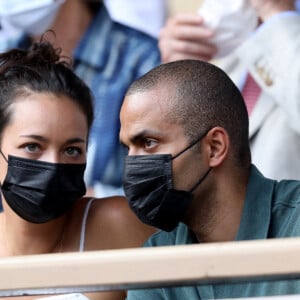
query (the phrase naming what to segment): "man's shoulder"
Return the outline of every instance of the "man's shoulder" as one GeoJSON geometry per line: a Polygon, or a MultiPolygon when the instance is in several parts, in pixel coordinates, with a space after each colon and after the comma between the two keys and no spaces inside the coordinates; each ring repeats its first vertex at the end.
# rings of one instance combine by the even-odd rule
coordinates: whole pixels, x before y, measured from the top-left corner
{"type": "Polygon", "coordinates": [[[300,203],[300,181],[296,180],[282,180],[278,182],[277,182],[275,186],[275,191],[274,204],[280,204],[292,206],[296,206],[298,207],[300,203]]]}
{"type": "Polygon", "coordinates": [[[277,180],[264,177],[257,168],[253,166],[251,175],[253,179],[252,189],[260,188],[260,190],[265,189],[265,192],[272,190],[271,194],[272,200],[272,206],[281,204],[285,206],[298,207],[300,203],[300,180],[295,180],[289,179],[277,180]]]}

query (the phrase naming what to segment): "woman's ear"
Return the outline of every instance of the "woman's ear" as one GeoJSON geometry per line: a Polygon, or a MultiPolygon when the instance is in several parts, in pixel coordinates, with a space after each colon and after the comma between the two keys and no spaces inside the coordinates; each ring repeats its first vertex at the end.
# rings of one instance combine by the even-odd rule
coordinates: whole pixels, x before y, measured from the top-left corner
{"type": "Polygon", "coordinates": [[[221,164],[226,158],[228,154],[230,141],[229,138],[228,134],[224,128],[220,127],[214,127],[207,133],[206,140],[208,145],[209,151],[209,163],[210,167],[215,167],[221,164]]]}

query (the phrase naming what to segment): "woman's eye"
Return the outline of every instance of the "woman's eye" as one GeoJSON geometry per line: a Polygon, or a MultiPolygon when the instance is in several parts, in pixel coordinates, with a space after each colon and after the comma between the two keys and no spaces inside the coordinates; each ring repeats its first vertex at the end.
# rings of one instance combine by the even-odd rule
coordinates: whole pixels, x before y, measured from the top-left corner
{"type": "Polygon", "coordinates": [[[27,152],[32,153],[36,153],[40,151],[41,149],[40,145],[35,143],[32,143],[24,145],[24,148],[27,152]]]}
{"type": "Polygon", "coordinates": [[[69,147],[65,150],[68,156],[77,156],[81,154],[82,154],[82,150],[80,148],[76,147],[69,147]]]}

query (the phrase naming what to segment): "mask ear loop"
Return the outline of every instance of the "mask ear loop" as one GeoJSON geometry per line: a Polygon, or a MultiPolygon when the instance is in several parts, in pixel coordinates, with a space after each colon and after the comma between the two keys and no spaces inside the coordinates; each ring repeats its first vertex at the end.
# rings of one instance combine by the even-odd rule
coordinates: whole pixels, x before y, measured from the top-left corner
{"type": "Polygon", "coordinates": [[[212,167],[210,167],[206,172],[198,181],[190,190],[191,193],[193,193],[196,188],[203,182],[208,175],[212,169],[212,167]]]}
{"type": "Polygon", "coordinates": [[[1,155],[8,164],[8,161],[4,155],[1,149],[0,152],[1,155]]]}
{"type": "MultiPolygon", "coordinates": [[[[8,161],[4,155],[1,149],[0,148],[0,153],[1,155],[8,164],[8,161]]],[[[2,186],[2,182],[0,182],[0,190],[2,186]]],[[[0,198],[1,200],[1,196],[0,198]]]]}
{"type": "MultiPolygon", "coordinates": [[[[201,135],[193,142],[184,149],[174,156],[173,155],[172,160],[176,158],[189,149],[195,145],[202,139],[205,137],[210,130],[210,129],[206,131],[201,135]]],[[[205,173],[196,183],[191,189],[190,191],[191,193],[201,184],[211,171],[212,167],[210,167],[205,173]]]]}
{"type": "Polygon", "coordinates": [[[176,155],[172,157],[172,160],[176,159],[179,156],[189,149],[193,147],[195,145],[202,139],[205,137],[210,130],[210,129],[206,131],[201,135],[193,142],[177,154],[176,155]]]}

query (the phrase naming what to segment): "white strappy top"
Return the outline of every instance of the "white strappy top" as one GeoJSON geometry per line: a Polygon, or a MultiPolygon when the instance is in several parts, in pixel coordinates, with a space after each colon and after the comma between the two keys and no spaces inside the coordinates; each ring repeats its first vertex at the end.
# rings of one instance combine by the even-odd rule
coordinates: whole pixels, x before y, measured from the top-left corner
{"type": "Polygon", "coordinates": [[[93,198],[89,200],[85,208],[84,214],[83,216],[81,230],[80,237],[79,252],[83,252],[84,250],[85,240],[86,226],[88,214],[92,203],[95,199],[96,198],[93,198]]]}
{"type": "MultiPolygon", "coordinates": [[[[83,252],[84,250],[85,241],[86,227],[87,220],[89,211],[92,203],[95,199],[96,198],[91,198],[88,202],[85,208],[85,210],[83,216],[81,228],[80,237],[79,252],[83,252]]],[[[90,298],[88,298],[84,295],[80,293],[69,293],[71,294],[66,294],[39,298],[41,300],[87,300],[90,298]]]]}

